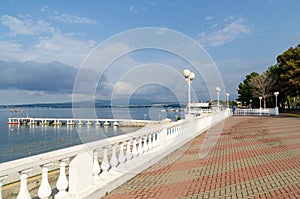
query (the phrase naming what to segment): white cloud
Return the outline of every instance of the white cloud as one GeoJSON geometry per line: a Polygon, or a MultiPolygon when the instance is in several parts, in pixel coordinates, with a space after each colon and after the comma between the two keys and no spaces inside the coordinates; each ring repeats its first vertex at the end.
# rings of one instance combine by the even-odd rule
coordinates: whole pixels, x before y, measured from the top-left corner
{"type": "Polygon", "coordinates": [[[134,91],[134,86],[132,84],[125,82],[117,82],[114,87],[114,95],[119,96],[127,95],[133,93],[134,91]]]}
{"type": "Polygon", "coordinates": [[[32,54],[36,56],[33,60],[44,62],[47,61],[51,61],[55,60],[64,63],[74,66],[79,66],[79,65],[87,55],[95,46],[96,42],[92,40],[77,40],[67,35],[61,34],[60,32],[49,37],[40,38],[38,44],[36,44],[32,54]]]}
{"type": "Polygon", "coordinates": [[[76,16],[74,15],[63,14],[61,15],[57,15],[53,17],[52,18],[58,21],[68,23],[73,23],[90,24],[97,24],[97,21],[96,20],[88,19],[90,18],[76,16]]]}
{"type": "Polygon", "coordinates": [[[230,22],[221,29],[210,33],[200,33],[198,37],[198,40],[203,46],[208,47],[214,47],[222,45],[230,42],[247,34],[251,31],[251,27],[245,24],[245,20],[241,18],[234,20],[234,18],[233,17],[229,17],[225,19],[224,18],[224,22],[230,22]]]}
{"type": "Polygon", "coordinates": [[[58,61],[69,65],[78,67],[91,50],[96,46],[96,42],[92,40],[78,40],[71,37],[67,35],[60,33],[56,33],[51,36],[47,37],[40,37],[37,43],[33,46],[29,48],[24,49],[21,44],[15,41],[0,41],[0,60],[13,61],[32,61],[45,63],[46,62],[58,61]]]}
{"type": "Polygon", "coordinates": [[[2,15],[0,19],[2,24],[6,26],[10,29],[10,33],[9,34],[10,36],[23,35],[33,35],[39,33],[51,31],[52,33],[54,30],[54,28],[50,26],[50,24],[45,21],[41,19],[40,19],[36,21],[23,17],[18,18],[7,15],[2,15]]]}

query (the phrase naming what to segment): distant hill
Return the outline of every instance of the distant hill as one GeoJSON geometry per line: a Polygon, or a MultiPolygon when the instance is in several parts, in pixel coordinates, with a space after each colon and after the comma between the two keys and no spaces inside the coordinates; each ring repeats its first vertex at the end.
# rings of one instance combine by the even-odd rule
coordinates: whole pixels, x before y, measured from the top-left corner
{"type": "MultiPolygon", "coordinates": [[[[157,102],[146,99],[138,98],[136,99],[132,98],[134,99],[130,99],[129,104],[124,103],[124,100],[120,99],[121,100],[114,100],[112,105],[111,100],[96,100],[95,103],[95,107],[98,108],[108,108],[113,106],[114,107],[149,107],[153,106],[174,107],[180,107],[181,105],[177,102],[157,102]]],[[[52,108],[72,108],[73,106],[72,102],[66,102],[62,103],[38,103],[28,104],[8,105],[0,105],[0,108],[52,108]]],[[[93,106],[92,102],[82,101],[84,102],[80,102],[74,103],[75,107],[82,108],[86,108],[93,107],[93,106]]]]}

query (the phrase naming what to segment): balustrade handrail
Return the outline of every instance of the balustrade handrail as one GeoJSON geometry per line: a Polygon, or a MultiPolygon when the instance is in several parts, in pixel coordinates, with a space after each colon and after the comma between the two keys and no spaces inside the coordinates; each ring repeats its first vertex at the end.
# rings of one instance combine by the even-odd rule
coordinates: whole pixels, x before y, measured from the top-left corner
{"type": "Polygon", "coordinates": [[[252,109],[248,108],[250,109],[235,109],[234,114],[237,115],[252,115],[254,114],[259,115],[276,115],[276,110],[273,108],[260,108],[252,109]]]}
{"type": "Polygon", "coordinates": [[[161,123],[154,126],[149,127],[147,126],[134,132],[104,139],[87,143],[66,148],[40,154],[11,161],[2,163],[0,165],[0,177],[14,172],[18,172],[38,166],[41,166],[50,162],[54,162],[68,158],[71,158],[87,150],[91,151],[96,150],[100,148],[110,147],[112,145],[143,136],[154,132],[158,132],[165,128],[169,128],[173,126],[179,125],[188,121],[182,120],[178,120],[180,121],[169,123],[161,123]]]}
{"type": "Polygon", "coordinates": [[[152,124],[134,132],[104,139],[62,149],[7,162],[0,164],[0,199],[1,199],[1,187],[5,178],[13,173],[20,172],[20,190],[18,196],[23,195],[27,195],[22,199],[30,199],[31,197],[27,187],[28,172],[33,168],[41,167],[43,185],[39,186],[39,197],[46,198],[50,196],[51,190],[47,177],[48,165],[59,162],[60,171],[56,186],[58,193],[53,196],[57,199],[64,198],[80,198],[84,197],[93,198],[101,196],[107,192],[118,186],[134,176],[139,172],[152,165],[168,154],[175,150],[200,133],[231,115],[229,109],[225,111],[220,111],[207,115],[203,115],[199,117],[190,117],[185,120],[181,120],[174,122],[164,120],[154,125],[152,124]],[[100,150],[102,150],[102,160],[100,166],[98,158],[100,150]],[[69,174],[67,178],[65,168],[69,164],[68,170],[69,174]],[[115,170],[121,169],[128,168],[123,172],[118,172],[115,170]],[[128,165],[124,167],[124,162],[128,165]]]}

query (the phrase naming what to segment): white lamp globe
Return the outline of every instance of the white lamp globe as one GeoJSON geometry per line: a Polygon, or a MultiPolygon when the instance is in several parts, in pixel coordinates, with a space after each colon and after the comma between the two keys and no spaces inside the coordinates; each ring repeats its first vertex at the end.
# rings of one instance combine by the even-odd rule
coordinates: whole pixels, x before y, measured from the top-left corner
{"type": "Polygon", "coordinates": [[[186,69],[184,70],[183,71],[183,75],[186,79],[187,78],[189,77],[191,73],[190,70],[186,69]]]}
{"type": "Polygon", "coordinates": [[[195,74],[192,72],[191,71],[189,78],[191,79],[189,80],[193,80],[195,78],[195,74]]]}

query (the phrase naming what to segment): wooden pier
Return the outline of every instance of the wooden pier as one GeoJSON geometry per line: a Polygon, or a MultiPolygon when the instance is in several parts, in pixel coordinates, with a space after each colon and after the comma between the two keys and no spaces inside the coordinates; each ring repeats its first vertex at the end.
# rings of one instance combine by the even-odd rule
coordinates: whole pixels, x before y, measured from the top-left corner
{"type": "Polygon", "coordinates": [[[150,123],[154,123],[159,121],[140,120],[120,119],[85,119],[79,118],[81,119],[69,118],[43,118],[23,117],[9,117],[8,120],[7,124],[10,125],[43,125],[60,126],[64,125],[71,126],[76,126],[74,125],[81,126],[85,125],[88,126],[144,126],[150,123]]]}

